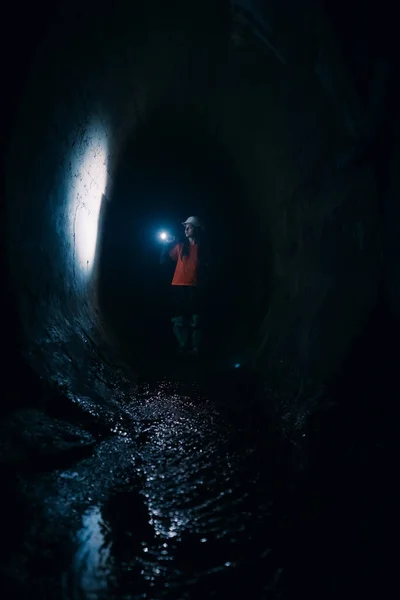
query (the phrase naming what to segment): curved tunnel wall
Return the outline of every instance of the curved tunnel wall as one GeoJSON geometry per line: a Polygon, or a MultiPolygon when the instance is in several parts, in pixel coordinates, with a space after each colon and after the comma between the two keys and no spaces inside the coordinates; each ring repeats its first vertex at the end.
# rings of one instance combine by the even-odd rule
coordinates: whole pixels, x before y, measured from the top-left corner
{"type": "Polygon", "coordinates": [[[271,386],[277,386],[290,399],[305,382],[324,377],[334,369],[376,299],[379,259],[374,174],[369,164],[339,169],[341,152],[354,134],[322,86],[315,67],[315,45],[322,42],[311,28],[304,52],[296,58],[287,41],[307,34],[287,16],[282,43],[290,59],[282,61],[244,26],[238,32],[228,14],[227,5],[204,2],[194,10],[182,2],[173,9],[157,2],[139,3],[133,7],[122,1],[110,10],[96,4],[61,14],[37,53],[31,69],[9,157],[7,188],[10,262],[19,303],[19,309],[32,361],[40,371],[47,359],[47,376],[58,379],[56,353],[67,352],[71,337],[78,331],[83,344],[99,325],[96,298],[96,261],[92,251],[101,236],[102,215],[112,195],[113,179],[127,141],[135,132],[135,127],[165,105],[200,115],[240,175],[247,196],[245,209],[259,216],[246,245],[252,276],[247,313],[239,327],[244,358],[265,374],[271,386]]]}

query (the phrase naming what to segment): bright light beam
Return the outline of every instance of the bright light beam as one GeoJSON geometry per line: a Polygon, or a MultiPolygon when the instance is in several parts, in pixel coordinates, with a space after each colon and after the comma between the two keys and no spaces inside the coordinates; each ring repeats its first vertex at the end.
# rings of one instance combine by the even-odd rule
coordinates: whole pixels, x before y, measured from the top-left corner
{"type": "Polygon", "coordinates": [[[96,250],[99,216],[102,198],[106,190],[107,178],[107,157],[108,147],[106,134],[103,123],[94,123],[84,133],[80,139],[73,163],[74,164],[70,206],[70,220],[72,228],[72,240],[75,260],[75,264],[79,267],[82,274],[89,275],[92,269],[96,250]]]}

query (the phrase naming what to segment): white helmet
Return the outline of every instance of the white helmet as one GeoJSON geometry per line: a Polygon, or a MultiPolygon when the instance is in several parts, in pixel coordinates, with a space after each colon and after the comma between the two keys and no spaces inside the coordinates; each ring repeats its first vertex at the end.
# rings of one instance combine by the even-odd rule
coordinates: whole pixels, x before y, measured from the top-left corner
{"type": "Polygon", "coordinates": [[[198,227],[204,230],[204,225],[202,221],[196,216],[190,216],[186,221],[182,222],[182,225],[190,224],[194,226],[194,227],[198,227]]]}

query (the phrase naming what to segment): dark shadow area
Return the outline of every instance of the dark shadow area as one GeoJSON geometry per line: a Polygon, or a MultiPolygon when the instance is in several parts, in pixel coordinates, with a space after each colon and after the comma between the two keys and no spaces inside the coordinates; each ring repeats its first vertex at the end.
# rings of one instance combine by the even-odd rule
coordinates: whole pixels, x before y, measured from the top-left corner
{"type": "Polygon", "coordinates": [[[391,570],[391,549],[386,540],[396,518],[397,494],[393,477],[396,468],[398,444],[396,432],[399,412],[397,400],[400,390],[397,361],[394,351],[399,335],[398,328],[388,314],[386,303],[381,297],[363,330],[354,342],[338,374],[326,389],[326,409],[315,415],[309,432],[298,440],[307,458],[302,480],[293,499],[290,532],[293,574],[289,589],[291,595],[304,586],[308,586],[314,597],[339,598],[347,593],[380,594],[391,588],[394,582],[391,570]],[[305,569],[298,557],[306,551],[309,570],[305,569]]]}

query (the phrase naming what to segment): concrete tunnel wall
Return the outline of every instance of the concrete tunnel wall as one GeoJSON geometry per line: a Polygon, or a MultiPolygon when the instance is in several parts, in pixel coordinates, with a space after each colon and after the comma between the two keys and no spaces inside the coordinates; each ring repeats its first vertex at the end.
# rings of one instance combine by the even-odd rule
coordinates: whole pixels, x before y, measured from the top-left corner
{"type": "MultiPolygon", "coordinates": [[[[84,355],[87,340],[107,337],[97,311],[95,247],[101,235],[102,212],[112,196],[114,172],[126,145],[139,121],[143,122],[162,105],[181,106],[208,125],[239,172],[247,192],[247,204],[241,210],[254,212],[260,223],[255,242],[258,252],[248,257],[255,274],[247,311],[238,327],[245,360],[265,375],[269,386],[280,392],[286,410],[296,412],[292,399],[311,382],[319,381],[335,370],[355,333],[360,329],[376,299],[379,265],[379,233],[376,229],[377,207],[374,174],[370,164],[338,169],[338,159],[351,138],[349,119],[344,119],[321,84],[315,68],[315,45],[326,44],[324,50],[341,76],[340,66],[322,35],[312,29],[317,21],[307,27],[279,13],[282,44],[288,58],[282,61],[245,26],[228,17],[228,6],[208,1],[190,8],[182,1],[173,8],[149,1],[135,4],[121,2],[108,9],[100,5],[73,7],[58,16],[34,57],[8,159],[7,189],[9,258],[24,332],[24,350],[37,370],[55,382],[62,380],[62,357],[66,352],[74,362],[84,355]],[[297,58],[292,45],[308,33],[305,49],[297,58]]],[[[342,80],[339,88],[345,99],[349,97],[342,80]]]]}

